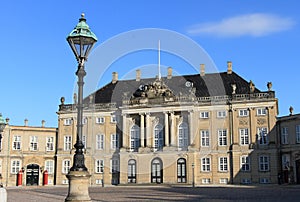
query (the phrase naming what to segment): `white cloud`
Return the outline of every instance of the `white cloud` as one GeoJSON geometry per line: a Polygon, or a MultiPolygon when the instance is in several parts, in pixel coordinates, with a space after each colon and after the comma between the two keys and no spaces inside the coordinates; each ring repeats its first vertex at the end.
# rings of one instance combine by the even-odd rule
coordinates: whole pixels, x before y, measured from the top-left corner
{"type": "Polygon", "coordinates": [[[293,19],[287,18],[283,18],[272,14],[254,13],[255,14],[250,14],[237,16],[221,20],[220,22],[216,22],[210,23],[199,24],[192,26],[188,29],[188,33],[194,35],[207,34],[211,34],[222,37],[231,37],[248,35],[256,37],[268,35],[273,33],[287,30],[291,28],[295,23],[293,19]]]}

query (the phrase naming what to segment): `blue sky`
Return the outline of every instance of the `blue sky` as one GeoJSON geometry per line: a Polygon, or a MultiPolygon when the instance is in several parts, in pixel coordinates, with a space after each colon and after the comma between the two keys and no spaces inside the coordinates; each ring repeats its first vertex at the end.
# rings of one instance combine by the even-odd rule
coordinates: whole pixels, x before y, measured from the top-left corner
{"type": "MultiPolygon", "coordinates": [[[[247,80],[252,80],[259,89],[267,90],[266,83],[271,81],[279,101],[279,115],[289,114],[288,109],[292,104],[297,114],[300,110],[300,99],[298,79],[300,72],[299,64],[300,42],[299,14],[300,2],[296,0],[292,1],[256,0],[249,1],[239,0],[213,0],[209,1],[191,0],[129,0],[125,1],[119,0],[104,1],[70,0],[61,1],[57,0],[47,0],[43,1],[33,0],[11,0],[2,2],[1,7],[1,30],[0,34],[1,44],[1,88],[0,111],[4,117],[9,117],[11,125],[22,125],[25,118],[29,119],[29,125],[40,125],[42,119],[46,120],[46,126],[57,127],[57,117],[56,112],[62,96],[66,97],[66,103],[71,103],[76,80],[75,73],[77,64],[73,54],[66,41],[66,37],[77,23],[81,13],[84,12],[88,23],[98,38],[95,50],[100,48],[103,43],[119,34],[133,30],[148,28],[154,28],[173,31],[189,38],[197,43],[207,52],[214,62],[218,71],[226,71],[226,64],[229,60],[233,62],[233,70],[247,80]]],[[[153,51],[143,51],[135,55],[128,55],[116,61],[101,78],[103,83],[110,81],[112,71],[120,72],[119,77],[123,78],[127,70],[157,62],[156,55],[153,51]]],[[[161,59],[162,66],[171,66],[175,68],[181,73],[194,73],[187,70],[183,61],[162,52],[161,59]]],[[[102,56],[97,55],[100,62],[102,56]]],[[[163,48],[164,41],[160,41],[163,48]]]]}

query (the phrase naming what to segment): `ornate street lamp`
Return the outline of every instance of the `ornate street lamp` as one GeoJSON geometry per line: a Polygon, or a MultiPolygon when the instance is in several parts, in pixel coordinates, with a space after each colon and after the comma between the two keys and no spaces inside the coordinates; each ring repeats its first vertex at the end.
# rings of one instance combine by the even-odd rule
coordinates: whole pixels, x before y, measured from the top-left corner
{"type": "Polygon", "coordinates": [[[86,22],[84,14],[82,14],[79,22],[71,33],[67,36],[67,40],[77,60],[78,64],[78,68],[76,72],[78,79],[78,91],[77,114],[77,131],[76,142],[74,146],[76,150],[74,156],[73,161],[73,165],[70,170],[67,176],[69,180],[69,190],[68,195],[65,201],[91,201],[88,192],[88,188],[90,175],[88,172],[84,162],[84,157],[83,150],[84,146],[82,140],[82,131],[83,123],[82,125],[83,113],[83,93],[84,77],[86,74],[84,67],[84,64],[87,59],[90,52],[94,45],[97,41],[97,37],[95,35],[90,29],[86,22]]]}
{"type": "Polygon", "coordinates": [[[1,112],[0,114],[0,151],[2,149],[1,144],[2,146],[2,133],[4,130],[6,123],[2,116],[1,112]]]}

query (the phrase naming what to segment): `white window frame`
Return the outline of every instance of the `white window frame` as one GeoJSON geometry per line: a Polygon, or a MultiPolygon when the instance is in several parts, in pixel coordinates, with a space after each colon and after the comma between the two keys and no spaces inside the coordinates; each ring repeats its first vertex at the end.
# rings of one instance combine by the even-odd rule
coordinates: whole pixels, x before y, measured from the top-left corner
{"type": "Polygon", "coordinates": [[[100,117],[96,117],[96,123],[99,124],[104,124],[105,122],[105,117],[101,117],[103,116],[100,117]]]}
{"type": "Polygon", "coordinates": [[[239,116],[241,117],[245,117],[249,116],[249,112],[248,109],[240,109],[239,112],[239,116]]]}
{"type": "Polygon", "coordinates": [[[295,128],[296,132],[296,143],[300,143],[300,125],[297,125],[295,126],[296,130],[295,128]]]}
{"type": "Polygon", "coordinates": [[[97,134],[96,137],[96,150],[103,150],[104,148],[104,142],[105,144],[104,138],[104,134],[97,134]]]}
{"type": "Polygon", "coordinates": [[[46,151],[54,151],[54,137],[46,137],[46,151]]]}
{"type": "Polygon", "coordinates": [[[119,149],[119,134],[111,134],[111,149],[115,150],[118,149],[119,149]]]}
{"type": "Polygon", "coordinates": [[[111,158],[113,159],[110,159],[110,173],[118,173],[120,170],[119,159],[115,158],[111,158]]]}
{"type": "Polygon", "coordinates": [[[113,114],[112,116],[111,114],[111,123],[117,123],[117,116],[113,114]]]}
{"type": "Polygon", "coordinates": [[[157,124],[154,128],[154,137],[153,139],[154,151],[162,150],[164,145],[163,139],[164,137],[164,133],[163,126],[161,124],[157,124]]]}
{"type": "Polygon", "coordinates": [[[266,127],[261,127],[257,128],[258,139],[258,143],[261,145],[267,145],[268,143],[268,136],[267,138],[268,132],[268,128],[266,127]]]}
{"type": "Polygon", "coordinates": [[[225,118],[227,115],[226,110],[220,110],[222,111],[217,111],[217,118],[225,118]]]}
{"type": "Polygon", "coordinates": [[[130,151],[137,151],[140,146],[140,127],[137,125],[133,125],[130,130],[130,151]]]}
{"type": "Polygon", "coordinates": [[[251,170],[250,157],[248,155],[244,155],[240,157],[240,170],[244,172],[248,172],[251,170]]]}
{"type": "Polygon", "coordinates": [[[249,129],[247,128],[241,128],[240,130],[239,128],[240,140],[240,145],[249,145],[249,129]]]}
{"type": "Polygon", "coordinates": [[[258,108],[257,111],[257,116],[265,116],[267,113],[267,109],[265,108],[258,108]]]}
{"type": "Polygon", "coordinates": [[[87,136],[86,135],[82,135],[82,142],[84,146],[84,150],[85,149],[87,148],[87,136]]]}
{"type": "Polygon", "coordinates": [[[12,146],[13,150],[21,150],[21,144],[22,146],[21,142],[22,144],[21,140],[21,136],[19,135],[14,135],[13,137],[13,141],[12,146]]]}
{"type": "Polygon", "coordinates": [[[219,181],[220,184],[228,184],[228,178],[220,178],[219,181]]]}
{"type": "Polygon", "coordinates": [[[37,151],[38,149],[38,136],[30,136],[30,151],[37,151]]]}
{"type": "Polygon", "coordinates": [[[70,135],[65,135],[64,138],[64,151],[68,151],[72,149],[72,136],[70,135]]]}
{"type": "Polygon", "coordinates": [[[270,157],[267,155],[260,155],[259,158],[259,171],[263,172],[267,172],[270,171],[270,157]]]}
{"type": "Polygon", "coordinates": [[[270,183],[270,179],[268,178],[260,178],[260,184],[269,184],[270,183]]]}
{"type": "Polygon", "coordinates": [[[72,119],[71,118],[68,118],[64,119],[64,125],[66,126],[70,126],[72,123],[72,119]]]}
{"type": "Polygon", "coordinates": [[[282,127],[281,130],[281,144],[288,144],[288,127],[282,127]]]}
{"type": "Polygon", "coordinates": [[[218,132],[218,145],[221,146],[227,146],[227,130],[225,129],[219,129],[218,132]]]}
{"type": "Polygon", "coordinates": [[[21,160],[18,160],[14,159],[12,160],[11,161],[11,172],[10,170],[11,174],[18,174],[18,173],[21,169],[21,160]]]}
{"type": "Polygon", "coordinates": [[[202,130],[200,131],[201,137],[201,146],[204,147],[209,147],[210,145],[210,135],[209,130],[202,130]]]}
{"type": "Polygon", "coordinates": [[[202,178],[202,184],[210,184],[211,182],[210,178],[202,178]]]}
{"type": "Polygon", "coordinates": [[[188,139],[189,141],[188,135],[189,137],[188,124],[184,122],[182,123],[178,126],[178,148],[183,149],[187,149],[187,148],[189,144],[188,139]]]}
{"type": "Polygon", "coordinates": [[[102,159],[96,159],[95,162],[95,173],[103,173],[104,171],[104,160],[102,159]]]}
{"type": "Polygon", "coordinates": [[[228,172],[228,157],[219,157],[219,172],[228,172]]]}
{"type": "Polygon", "coordinates": [[[211,172],[211,158],[209,157],[204,157],[202,158],[201,159],[201,171],[204,172],[211,172]]]}
{"type": "Polygon", "coordinates": [[[46,160],[45,163],[45,168],[44,166],[45,170],[47,170],[48,174],[54,174],[54,160],[46,160]]]}
{"type": "Polygon", "coordinates": [[[69,159],[64,159],[62,162],[62,173],[64,174],[68,174],[70,170],[71,166],[71,160],[69,159]]]}
{"type": "Polygon", "coordinates": [[[203,111],[201,112],[200,113],[200,118],[204,119],[208,119],[209,117],[209,111],[203,111]]]}

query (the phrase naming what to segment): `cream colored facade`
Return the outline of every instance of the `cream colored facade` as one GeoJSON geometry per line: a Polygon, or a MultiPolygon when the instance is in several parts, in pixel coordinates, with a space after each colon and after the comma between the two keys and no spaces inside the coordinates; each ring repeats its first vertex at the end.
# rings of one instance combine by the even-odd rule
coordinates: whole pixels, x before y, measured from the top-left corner
{"type": "Polygon", "coordinates": [[[23,172],[20,186],[43,185],[43,174],[47,169],[48,175],[48,185],[54,185],[55,181],[55,164],[56,142],[57,128],[53,128],[45,127],[43,122],[41,127],[35,127],[26,125],[29,121],[25,120],[25,126],[14,126],[9,124],[9,119],[6,119],[7,123],[2,134],[1,150],[0,155],[0,163],[1,183],[5,186],[18,186],[18,174],[22,170],[23,172]]]}
{"type": "MultiPolygon", "coordinates": [[[[84,114],[83,139],[86,146],[85,152],[86,166],[92,176],[90,180],[90,185],[127,184],[133,183],[142,184],[156,183],[177,184],[240,184],[277,183],[278,167],[277,141],[275,128],[278,111],[276,96],[269,83],[267,91],[258,91],[252,82],[246,82],[233,72],[229,63],[228,71],[220,74],[223,79],[226,93],[224,95],[200,96],[201,89],[194,89],[193,85],[197,87],[198,78],[203,80],[211,78],[201,70],[201,75],[179,78],[174,78],[169,71],[169,75],[162,80],[152,79],[151,84],[146,80],[140,79],[140,71],[135,81],[118,81],[115,73],[111,83],[90,96],[85,101],[84,114]],[[173,78],[174,83],[183,82],[188,90],[184,92],[179,89],[177,94],[171,84],[173,78]],[[126,85],[136,85],[139,89],[132,95],[124,91],[126,85]],[[106,95],[112,98],[112,102],[98,103],[97,96],[104,100],[106,95]],[[105,95],[106,89],[114,88],[113,94],[105,95]],[[121,90],[116,88],[119,82],[121,90]],[[116,104],[113,98],[119,98],[116,104]]],[[[72,165],[74,151],[73,146],[76,140],[76,104],[65,104],[63,98],[59,112],[57,163],[57,184],[68,184],[66,176],[68,170],[72,165]]],[[[208,86],[214,84],[206,80],[208,86]]]]}
{"type": "Polygon", "coordinates": [[[277,125],[278,143],[279,141],[278,147],[279,159],[278,157],[279,165],[279,170],[281,177],[280,183],[288,183],[292,184],[295,183],[300,184],[300,114],[293,114],[293,111],[291,107],[290,111],[290,115],[286,116],[278,117],[277,125]]]}

